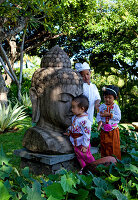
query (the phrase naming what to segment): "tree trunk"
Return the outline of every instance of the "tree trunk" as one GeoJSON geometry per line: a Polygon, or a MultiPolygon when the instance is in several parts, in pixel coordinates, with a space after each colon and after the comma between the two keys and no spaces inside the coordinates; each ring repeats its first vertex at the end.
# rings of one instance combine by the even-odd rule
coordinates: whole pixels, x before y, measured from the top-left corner
{"type": "Polygon", "coordinates": [[[1,73],[0,71],[0,103],[3,104],[7,105],[7,96],[8,90],[5,84],[5,82],[1,73]]]}
{"type": "Polygon", "coordinates": [[[28,22],[25,27],[24,33],[23,36],[22,43],[20,49],[20,75],[19,79],[18,94],[18,100],[21,101],[21,93],[22,79],[23,66],[23,62],[24,48],[25,37],[28,24],[28,22]]]}

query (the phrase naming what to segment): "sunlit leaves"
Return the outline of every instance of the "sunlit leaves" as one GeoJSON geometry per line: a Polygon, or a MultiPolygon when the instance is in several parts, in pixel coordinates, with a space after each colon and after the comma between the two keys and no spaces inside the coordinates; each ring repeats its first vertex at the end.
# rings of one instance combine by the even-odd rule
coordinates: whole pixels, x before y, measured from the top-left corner
{"type": "Polygon", "coordinates": [[[13,127],[15,127],[15,125],[17,125],[19,121],[20,121],[27,117],[25,111],[24,113],[24,108],[23,106],[19,106],[18,103],[12,108],[11,103],[8,103],[10,104],[6,107],[5,105],[1,105],[0,103],[0,131],[3,132],[7,129],[7,130],[13,127]]]}
{"type": "Polygon", "coordinates": [[[57,182],[53,183],[54,184],[50,185],[45,188],[44,189],[46,193],[46,194],[48,197],[53,196],[50,198],[54,197],[55,199],[59,199],[60,200],[64,199],[65,192],[63,190],[63,188],[62,188],[60,183],[55,183],[57,182]]]}
{"type": "Polygon", "coordinates": [[[1,181],[0,182],[0,199],[3,200],[9,200],[11,196],[8,191],[7,189],[1,181]]]}

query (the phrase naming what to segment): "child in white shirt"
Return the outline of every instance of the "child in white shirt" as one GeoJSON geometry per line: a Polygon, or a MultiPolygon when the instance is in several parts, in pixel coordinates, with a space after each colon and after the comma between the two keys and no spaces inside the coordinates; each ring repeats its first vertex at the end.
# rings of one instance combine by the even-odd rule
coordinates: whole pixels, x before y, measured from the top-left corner
{"type": "Polygon", "coordinates": [[[76,63],[75,66],[76,70],[80,73],[82,77],[84,82],[83,85],[83,94],[87,97],[89,101],[88,116],[89,119],[92,123],[93,125],[94,106],[98,111],[98,109],[100,105],[100,101],[101,99],[97,88],[96,85],[91,83],[90,81],[91,75],[90,68],[88,63],[84,62],[83,64],[81,63],[76,63]]]}
{"type": "Polygon", "coordinates": [[[95,160],[90,151],[90,145],[91,127],[92,123],[91,122],[88,118],[88,114],[86,112],[88,108],[89,104],[88,98],[86,96],[82,95],[79,96],[75,97],[74,97],[72,101],[72,112],[74,115],[72,118],[72,124],[68,129],[66,133],[64,133],[64,135],[68,135],[70,138],[70,140],[74,148],[74,151],[77,156],[77,158],[82,168],[80,172],[78,173],[81,173],[83,169],[86,165],[87,164],[92,162],[95,161],[95,160]]]}

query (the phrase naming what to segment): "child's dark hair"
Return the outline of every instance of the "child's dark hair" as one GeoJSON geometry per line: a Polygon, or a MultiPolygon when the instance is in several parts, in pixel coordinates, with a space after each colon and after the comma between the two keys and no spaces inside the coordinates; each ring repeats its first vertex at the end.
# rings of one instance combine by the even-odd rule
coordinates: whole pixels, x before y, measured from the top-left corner
{"type": "Polygon", "coordinates": [[[84,95],[80,95],[75,97],[74,97],[72,101],[74,101],[78,103],[78,107],[80,108],[84,107],[86,113],[86,111],[87,111],[89,106],[89,102],[88,98],[84,95]]]}
{"type": "Polygon", "coordinates": [[[114,97],[114,99],[116,99],[118,95],[119,91],[119,88],[113,85],[107,85],[107,86],[102,88],[103,92],[103,96],[108,95],[113,95],[114,97]]]}

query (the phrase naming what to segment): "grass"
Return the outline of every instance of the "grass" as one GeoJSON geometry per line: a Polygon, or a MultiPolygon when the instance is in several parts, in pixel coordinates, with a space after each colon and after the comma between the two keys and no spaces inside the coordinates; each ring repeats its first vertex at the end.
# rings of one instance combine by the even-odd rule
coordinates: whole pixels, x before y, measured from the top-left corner
{"type": "MultiPolygon", "coordinates": [[[[18,129],[15,133],[15,131],[11,132],[7,132],[7,133],[0,134],[0,147],[2,144],[4,152],[9,159],[10,159],[10,164],[11,162],[12,166],[18,168],[16,169],[20,169],[20,157],[19,157],[14,154],[14,150],[23,148],[22,143],[23,137],[26,131],[29,127],[32,127],[32,121],[31,117],[28,117],[21,121],[25,124],[23,125],[18,125],[18,129]]],[[[100,153],[97,153],[93,155],[96,160],[100,158],[100,153]]],[[[129,126],[133,126],[130,124],[120,124],[122,125],[128,129],[129,129],[129,126]]]]}
{"type": "MultiPolygon", "coordinates": [[[[7,133],[0,134],[0,147],[2,144],[4,152],[9,159],[10,159],[10,162],[14,168],[15,166],[19,171],[20,167],[20,164],[21,158],[17,156],[14,154],[14,150],[23,148],[22,143],[23,137],[26,131],[29,127],[32,127],[32,121],[31,117],[25,118],[27,119],[22,120],[24,124],[25,125],[18,125],[18,129],[15,133],[15,131],[11,132],[7,132],[7,133]]],[[[100,158],[100,153],[97,153],[93,155],[96,160],[100,158]]]]}
{"type": "Polygon", "coordinates": [[[14,154],[14,150],[23,148],[22,145],[22,140],[25,132],[28,128],[32,126],[31,118],[29,117],[27,118],[23,120],[22,120],[24,124],[25,125],[18,125],[18,129],[19,128],[15,133],[15,131],[13,132],[9,132],[1,134],[0,135],[0,145],[4,146],[3,147],[4,152],[9,159],[10,157],[10,162],[12,165],[13,166],[17,168],[18,170],[20,167],[20,157],[18,157],[15,155],[14,154]]]}

